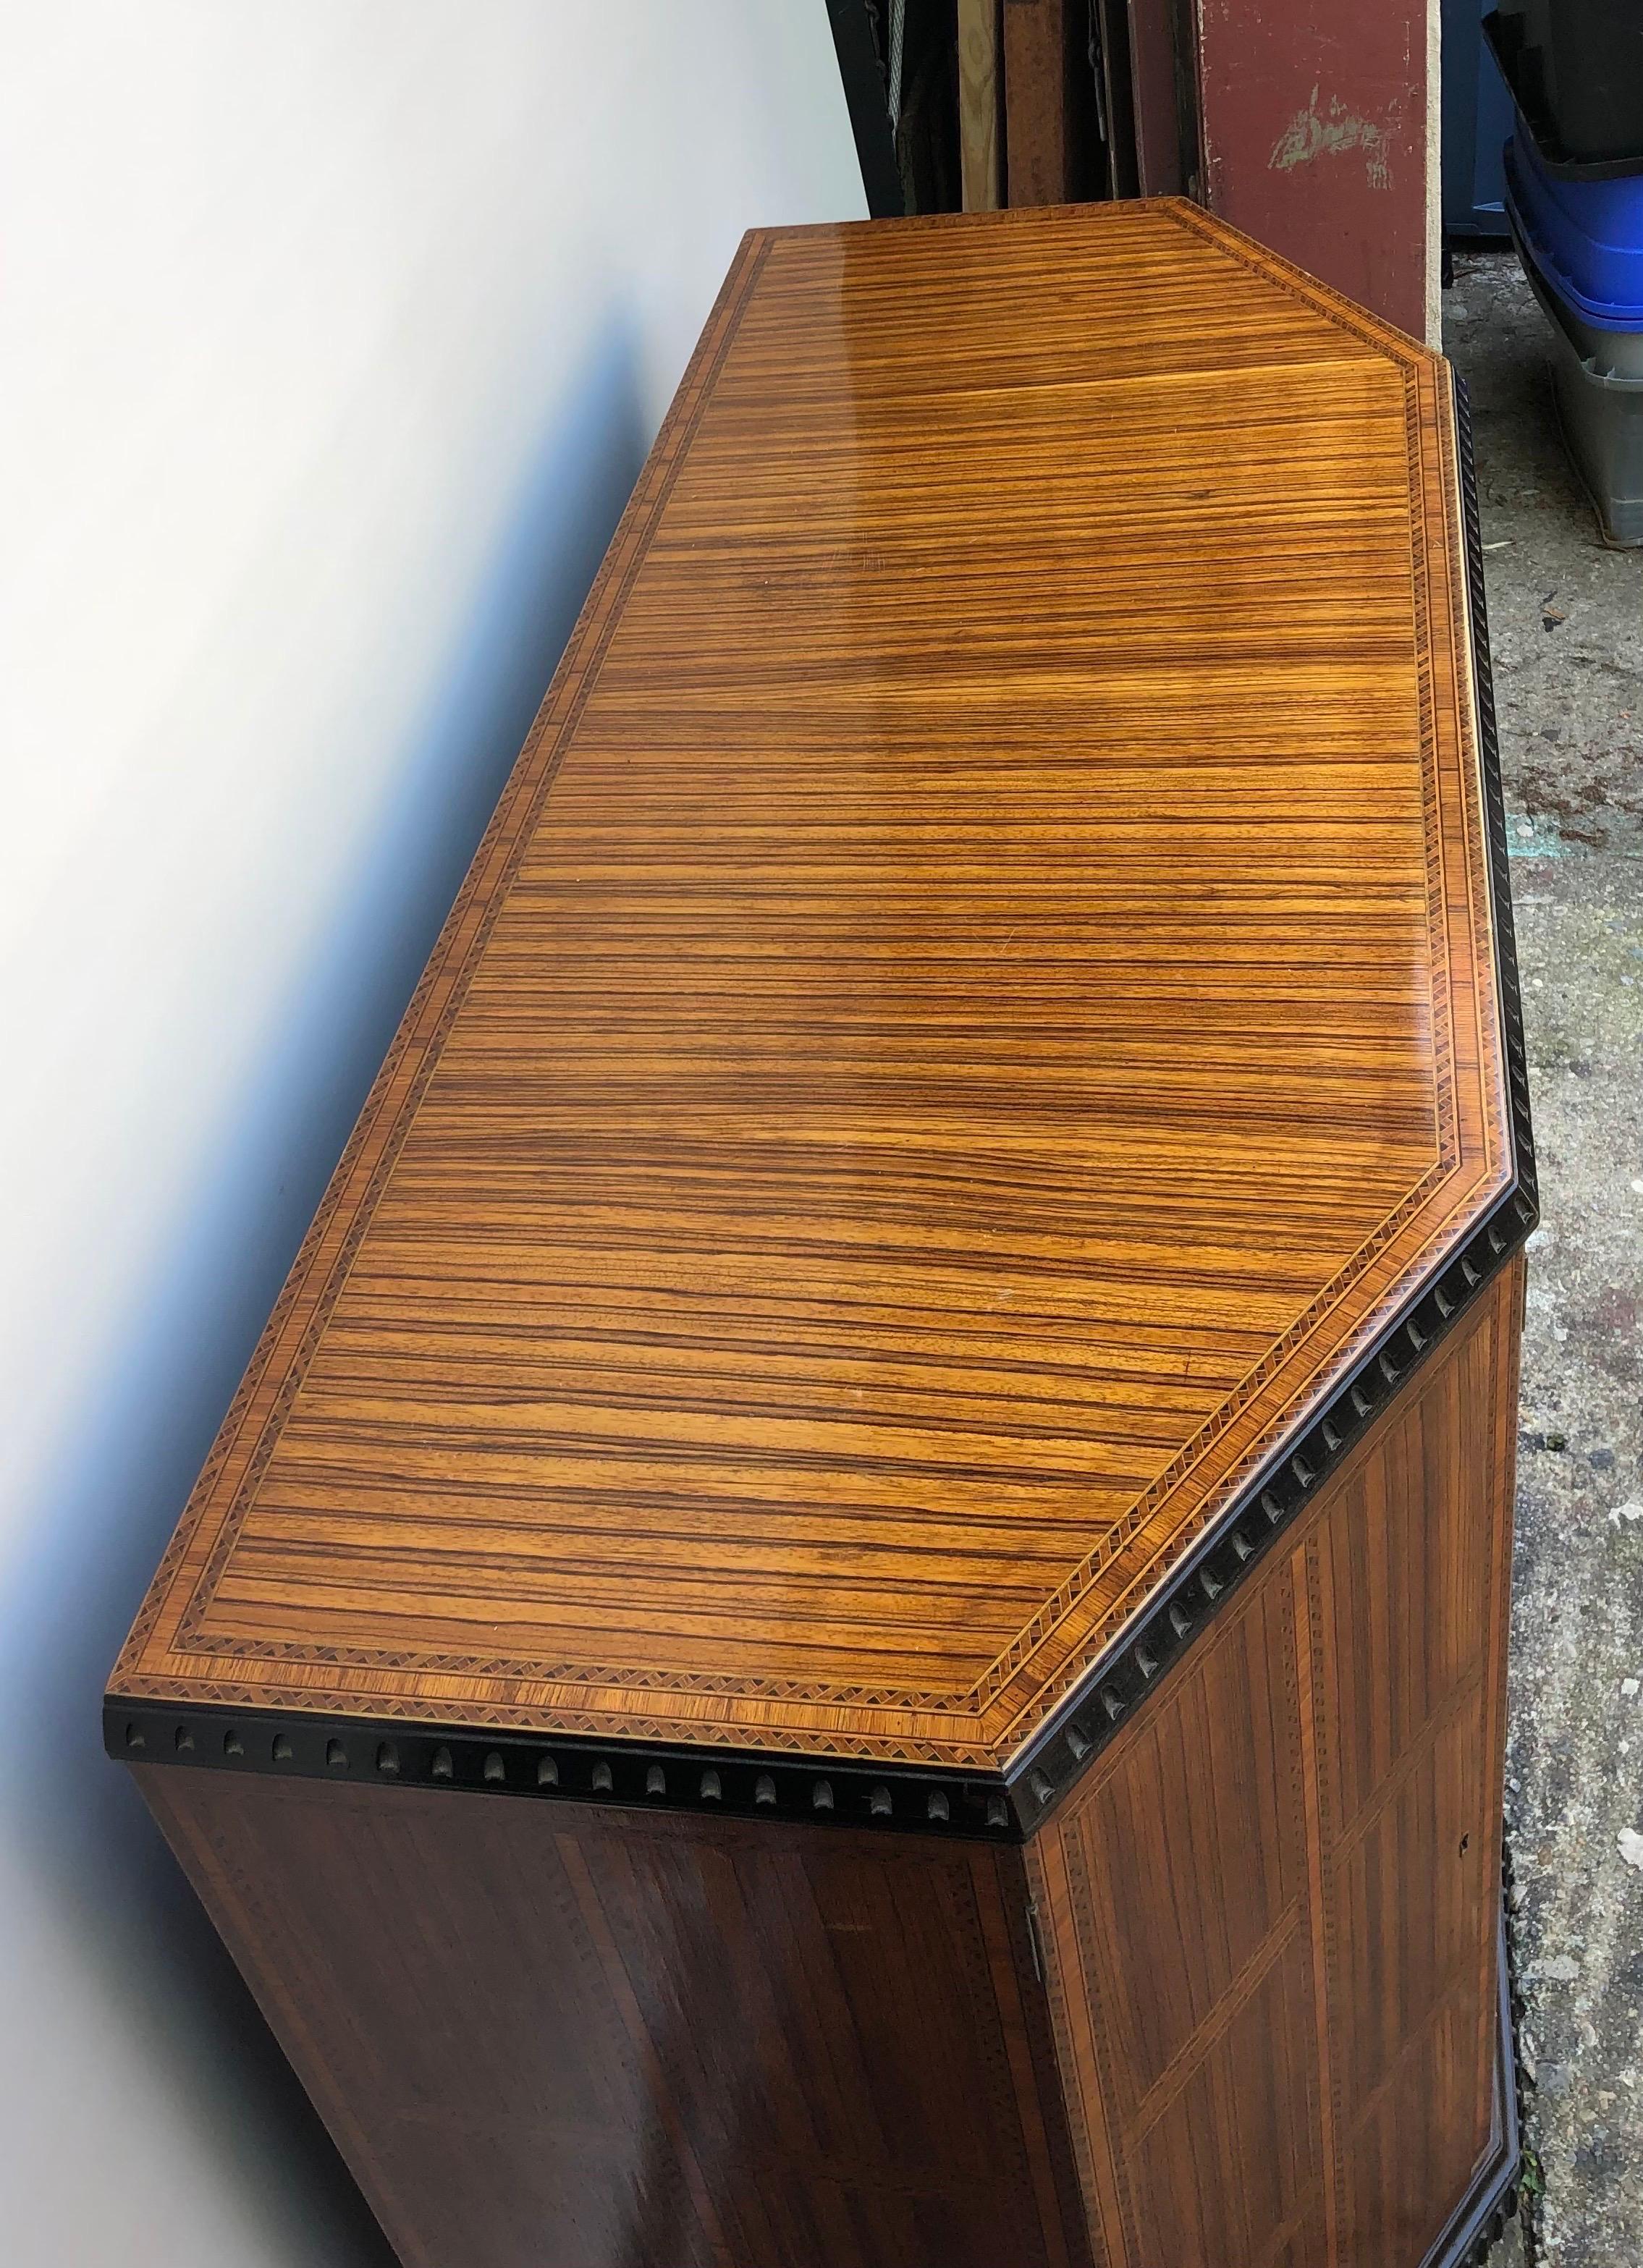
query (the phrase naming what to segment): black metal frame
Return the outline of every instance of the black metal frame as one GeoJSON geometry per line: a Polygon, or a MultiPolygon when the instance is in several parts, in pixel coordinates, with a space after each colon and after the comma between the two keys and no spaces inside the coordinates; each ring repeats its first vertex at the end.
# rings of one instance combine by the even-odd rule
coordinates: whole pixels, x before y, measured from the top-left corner
{"type": "Polygon", "coordinates": [[[828,14],[871,218],[898,217],[905,213],[905,198],[888,113],[887,90],[873,15],[866,0],[828,0],[828,14]]]}

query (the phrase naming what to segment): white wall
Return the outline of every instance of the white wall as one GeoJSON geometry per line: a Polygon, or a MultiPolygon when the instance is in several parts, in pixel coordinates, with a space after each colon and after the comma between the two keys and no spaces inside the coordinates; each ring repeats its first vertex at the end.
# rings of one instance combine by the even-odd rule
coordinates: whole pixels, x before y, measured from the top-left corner
{"type": "Polygon", "coordinates": [[[453,891],[740,232],[749,224],[858,215],[863,202],[822,0],[41,0],[0,8],[4,280],[0,284],[3,814],[0,818],[3,1420],[0,1446],[0,2250],[10,2268],[282,2268],[380,2259],[377,2239],[97,1729],[102,1681],[453,891]]]}

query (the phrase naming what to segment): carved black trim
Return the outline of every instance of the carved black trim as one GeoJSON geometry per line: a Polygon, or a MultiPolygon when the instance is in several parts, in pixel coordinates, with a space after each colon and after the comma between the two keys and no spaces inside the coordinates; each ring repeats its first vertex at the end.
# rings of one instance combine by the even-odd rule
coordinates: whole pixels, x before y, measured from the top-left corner
{"type": "Polygon", "coordinates": [[[1003,1784],[996,1776],[963,1776],[872,1764],[793,1762],[768,1753],[664,1746],[314,1714],[128,1701],[111,1696],[104,1705],[104,1740],[108,1755],[127,1764],[153,1764],[366,1785],[463,1790],[491,1795],[854,1827],[1010,1843],[1020,1839],[1003,1784]]]}
{"type": "Polygon", "coordinates": [[[1529,2124],[1529,2095],[1534,2083],[1515,2043],[1527,2016],[1518,1964],[1518,1908],[1510,1832],[1502,1837],[1503,1941],[1505,2006],[1503,2029],[1511,2058],[1514,2132],[1511,2137],[1514,2150],[1513,2188],[1504,2207],[1508,2216],[1522,2215],[1522,2257],[1533,2268],[1540,2257],[1537,2191],[1522,2178],[1527,2154],[1521,2141],[1529,2124]]]}
{"type": "Polygon", "coordinates": [[[1282,1447],[1183,1561],[1144,1614],[1095,1666],[1008,1770],[1012,1800],[1024,1831],[1030,1831],[1070,1792],[1107,1739],[1154,1686],[1351,1450],[1393,1393],[1453,1327],[1537,1224],[1539,1217],[1496,723],[1494,712],[1470,411],[1464,384],[1456,375],[1455,394],[1459,469],[1465,530],[1474,690],[1513,1169],[1511,1182],[1461,1247],[1413,1292],[1388,1328],[1300,1437],[1282,1447]]]}
{"type": "Polygon", "coordinates": [[[1350,1452],[1394,1394],[1452,1328],[1529,1233],[1537,1217],[1532,1206],[1523,1214],[1515,1188],[1499,1200],[1466,1245],[1412,1303],[1346,1380],[1299,1442],[1287,1446],[1182,1564],[1146,1613],[1100,1663],[1010,1771],[1011,1793],[1024,1829],[1044,1818],[1087,1768],[1094,1754],[1197,1636],[1227,1594],[1241,1584],[1350,1452]]]}
{"type": "Polygon", "coordinates": [[[1464,380],[1455,373],[1455,401],[1466,549],[1475,696],[1492,890],[1499,1000],[1504,1039],[1514,1173],[1513,1197],[1527,1235],[1539,1221],[1538,1198],[1496,713],[1495,710],[1470,397],[1464,380]]]}
{"type": "Polygon", "coordinates": [[[1107,1741],[1156,1685],[1360,1439],[1389,1399],[1452,1328],[1539,1220],[1487,629],[1469,401],[1457,376],[1455,413],[1466,544],[1474,687],[1513,1164],[1511,1182],[1462,1245],[1419,1285],[1300,1439],[1287,1441],[1193,1548],[1137,1623],[1098,1660],[1049,1722],[1002,1774],[818,1758],[796,1761],[770,1752],[667,1746],[369,1720],[350,1717],[107,1701],[104,1736],[110,1754],[126,1762],[159,1762],[629,1805],[1013,1840],[1030,1835],[1088,1769],[1107,1741]],[[534,1777],[544,1758],[556,1768],[550,1780],[534,1777]]]}

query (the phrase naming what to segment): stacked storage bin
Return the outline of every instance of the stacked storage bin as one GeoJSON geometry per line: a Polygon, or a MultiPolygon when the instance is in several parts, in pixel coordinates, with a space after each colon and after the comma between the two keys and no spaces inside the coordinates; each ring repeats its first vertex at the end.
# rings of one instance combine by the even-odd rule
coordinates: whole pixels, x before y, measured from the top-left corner
{"type": "Polygon", "coordinates": [[[1643,545],[1643,0],[1517,0],[1488,18],[1485,26],[1513,95],[1516,116],[1505,156],[1507,214],[1522,264],[1553,327],[1553,381],[1566,441],[1596,507],[1606,538],[1618,545],[1643,545]]]}

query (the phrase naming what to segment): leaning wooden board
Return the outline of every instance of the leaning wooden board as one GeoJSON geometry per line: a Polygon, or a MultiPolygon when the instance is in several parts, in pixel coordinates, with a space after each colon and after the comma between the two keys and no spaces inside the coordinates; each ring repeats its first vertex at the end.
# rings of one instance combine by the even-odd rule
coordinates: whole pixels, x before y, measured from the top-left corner
{"type": "Polygon", "coordinates": [[[998,2268],[1006,2263],[1303,2267],[1461,2260],[1510,2187],[1517,2146],[1497,1971],[1503,1686],[1521,1241],[1536,1218],[1463,414],[1442,361],[1185,203],[1160,202],[760,232],[745,240],[498,810],[112,1679],[106,1720],[405,2261],[455,2268],[998,2268]]]}

